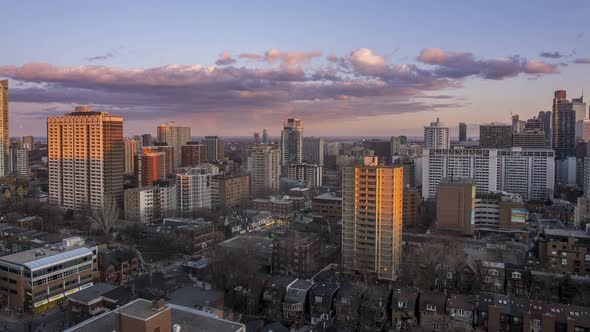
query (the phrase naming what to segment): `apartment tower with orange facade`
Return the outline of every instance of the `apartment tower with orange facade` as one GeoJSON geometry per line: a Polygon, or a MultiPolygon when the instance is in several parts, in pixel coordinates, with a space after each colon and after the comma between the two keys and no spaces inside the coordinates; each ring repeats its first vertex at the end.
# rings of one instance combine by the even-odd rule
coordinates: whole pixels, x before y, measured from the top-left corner
{"type": "Polygon", "coordinates": [[[378,166],[377,157],[366,158],[364,166],[347,167],[343,169],[342,186],[342,216],[343,220],[342,231],[342,264],[345,272],[365,276],[374,276],[381,280],[388,280],[392,281],[396,279],[401,261],[401,248],[403,197],[403,166],[378,166]]]}

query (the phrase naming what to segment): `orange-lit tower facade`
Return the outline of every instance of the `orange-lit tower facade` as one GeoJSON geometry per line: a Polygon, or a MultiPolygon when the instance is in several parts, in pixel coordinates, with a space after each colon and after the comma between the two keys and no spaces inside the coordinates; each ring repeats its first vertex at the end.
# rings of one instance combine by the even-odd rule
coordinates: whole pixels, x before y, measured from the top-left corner
{"type": "Polygon", "coordinates": [[[373,275],[382,280],[396,280],[398,272],[401,261],[401,248],[403,197],[403,166],[385,167],[377,166],[376,159],[364,166],[347,167],[343,170],[342,187],[342,216],[343,220],[342,231],[342,263],[344,272],[363,275],[373,275]]]}
{"type": "Polygon", "coordinates": [[[114,199],[120,207],[123,202],[124,161],[123,116],[113,116],[106,112],[95,111],[86,106],[79,106],[72,112],[59,117],[49,117],[47,121],[49,184],[49,202],[74,211],[90,208],[97,209],[103,206],[105,199],[114,199]]]}

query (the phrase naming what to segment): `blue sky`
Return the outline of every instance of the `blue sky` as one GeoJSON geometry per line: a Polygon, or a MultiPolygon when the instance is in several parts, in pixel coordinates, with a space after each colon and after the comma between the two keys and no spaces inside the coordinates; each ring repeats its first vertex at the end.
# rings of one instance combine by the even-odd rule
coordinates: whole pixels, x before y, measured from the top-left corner
{"type": "MultiPolygon", "coordinates": [[[[52,2],[20,2],[3,6],[0,20],[10,33],[4,35],[0,66],[20,67],[32,63],[45,63],[63,71],[71,67],[102,66],[119,70],[159,68],[171,64],[212,66],[224,50],[237,61],[229,66],[253,69],[286,69],[280,61],[251,61],[238,56],[243,53],[263,54],[273,48],[285,53],[319,51],[323,55],[295,64],[308,73],[327,68],[326,56],[333,55],[342,58],[338,81],[349,79],[350,68],[354,67],[355,83],[361,78],[369,81],[390,80],[374,70],[356,67],[351,55],[358,49],[368,49],[385,60],[388,66],[415,65],[442,78],[440,72],[433,69],[441,63],[417,61],[423,49],[442,49],[448,54],[471,53],[477,61],[520,56],[523,67],[534,58],[555,66],[555,70],[527,71],[492,80],[481,73],[451,76],[453,83],[419,88],[412,92],[387,90],[395,95],[395,100],[386,98],[383,93],[319,95],[312,99],[289,96],[310,93],[281,81],[282,98],[275,98],[274,81],[265,79],[257,89],[231,86],[231,95],[245,91],[257,93],[256,102],[249,102],[241,111],[239,98],[233,103],[220,103],[209,99],[228,97],[224,94],[193,98],[194,90],[202,87],[201,82],[183,90],[181,99],[186,101],[171,108],[152,100],[143,105],[137,101],[143,93],[154,93],[125,85],[125,94],[133,93],[133,101],[113,93],[113,87],[86,81],[65,82],[46,76],[18,75],[13,69],[0,71],[0,75],[10,78],[14,90],[19,89],[11,100],[11,132],[15,135],[22,124],[25,133],[42,135],[45,116],[64,112],[83,101],[125,116],[127,133],[154,131],[157,123],[169,120],[186,121],[192,125],[194,134],[244,135],[267,126],[277,135],[283,116],[301,116],[306,122],[306,132],[317,135],[372,134],[387,135],[419,133],[422,126],[436,116],[451,125],[460,120],[474,125],[488,121],[505,121],[509,112],[521,113],[525,118],[550,107],[553,89],[567,89],[570,97],[578,95],[587,84],[590,65],[574,64],[575,59],[590,58],[590,32],[586,24],[590,18],[590,4],[586,1],[488,1],[484,2],[462,1],[173,1],[56,1],[52,2]],[[455,98],[451,102],[414,105],[416,98],[427,95],[443,95],[455,98]],[[40,90],[26,90],[31,84],[50,91],[41,98],[29,97],[40,90]],[[540,57],[542,51],[564,54],[560,59],[540,57]],[[138,115],[141,109],[151,112],[153,116],[138,115]],[[384,111],[384,105],[391,105],[391,112],[384,111]],[[59,94],[62,87],[74,89],[59,94]],[[337,123],[333,114],[342,114],[337,123]],[[90,62],[91,57],[104,57],[90,62]]],[[[399,88],[400,81],[386,82],[399,88]]],[[[175,96],[182,86],[175,85],[175,96]]],[[[162,76],[178,75],[167,71],[162,76]]]]}

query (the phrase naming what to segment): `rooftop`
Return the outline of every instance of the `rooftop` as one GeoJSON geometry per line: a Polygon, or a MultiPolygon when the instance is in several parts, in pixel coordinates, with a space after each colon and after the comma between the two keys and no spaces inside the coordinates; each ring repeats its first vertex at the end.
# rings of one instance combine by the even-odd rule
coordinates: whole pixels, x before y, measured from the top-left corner
{"type": "Polygon", "coordinates": [[[547,235],[550,236],[557,236],[570,237],[568,236],[579,238],[583,238],[590,239],[590,234],[581,230],[573,229],[563,229],[551,228],[547,228],[542,231],[547,235]]]}
{"type": "Polygon", "coordinates": [[[82,246],[77,246],[61,249],[63,247],[57,247],[45,247],[28,250],[6,256],[0,257],[0,261],[4,261],[9,263],[26,266],[32,270],[48,266],[61,261],[74,259],[85,256],[92,253],[92,251],[86,247],[82,246]]]}
{"type": "MultiPolygon", "coordinates": [[[[181,331],[238,331],[242,332],[246,329],[243,324],[238,323],[218,318],[217,316],[212,314],[186,307],[170,304],[165,305],[171,310],[172,325],[178,324],[181,328],[181,331]]],[[[130,312],[139,315],[153,314],[155,311],[151,307],[151,302],[144,299],[138,299],[113,311],[107,312],[89,319],[65,331],[66,332],[83,332],[106,331],[115,331],[116,325],[116,312],[130,312]]]]}
{"type": "Polygon", "coordinates": [[[84,303],[88,303],[98,298],[103,296],[109,292],[117,288],[118,287],[109,284],[103,283],[99,283],[87,288],[79,291],[68,296],[69,299],[77,302],[84,303]]]}
{"type": "Polygon", "coordinates": [[[342,197],[341,196],[337,196],[336,193],[332,192],[327,192],[314,197],[314,199],[329,200],[342,201],[342,197]]]}

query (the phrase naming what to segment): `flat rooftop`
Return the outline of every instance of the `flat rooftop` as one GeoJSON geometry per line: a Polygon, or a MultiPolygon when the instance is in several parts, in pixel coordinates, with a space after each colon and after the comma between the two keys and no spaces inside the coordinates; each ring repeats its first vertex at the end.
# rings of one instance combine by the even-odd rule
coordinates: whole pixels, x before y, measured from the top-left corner
{"type": "Polygon", "coordinates": [[[321,194],[317,196],[314,197],[314,199],[331,200],[338,201],[342,201],[342,197],[341,196],[337,196],[336,194],[332,192],[328,192],[328,193],[321,194]]]}
{"type": "Polygon", "coordinates": [[[146,320],[151,317],[163,311],[168,308],[165,306],[160,309],[156,309],[152,308],[152,302],[144,299],[138,299],[133,301],[126,305],[118,309],[117,311],[122,314],[146,320]]]}
{"type": "Polygon", "coordinates": [[[56,247],[42,247],[28,250],[5,256],[0,257],[0,261],[6,262],[19,265],[24,265],[32,269],[39,268],[46,265],[50,265],[58,261],[72,259],[85,256],[93,252],[85,246],[74,246],[61,250],[56,247]]]}
{"type": "MultiPolygon", "coordinates": [[[[200,331],[245,332],[245,326],[242,324],[219,318],[215,315],[191,308],[170,304],[165,305],[171,310],[171,322],[170,331],[173,325],[177,324],[181,327],[181,331],[200,331]]],[[[144,309],[148,307],[152,316],[156,311],[151,308],[151,302],[144,299],[138,299],[113,311],[110,311],[91,318],[79,324],[64,331],[65,332],[84,332],[107,331],[115,331],[116,327],[116,313],[128,310],[140,314],[145,314],[144,309]]]]}
{"type": "Polygon", "coordinates": [[[78,302],[86,304],[98,298],[103,296],[107,293],[117,288],[117,286],[112,285],[104,283],[99,283],[70,295],[68,295],[68,299],[78,302]]]}

